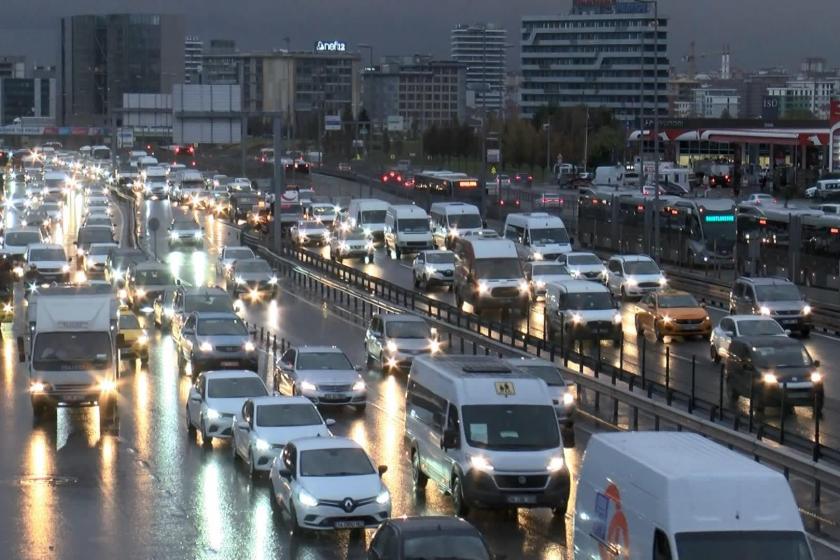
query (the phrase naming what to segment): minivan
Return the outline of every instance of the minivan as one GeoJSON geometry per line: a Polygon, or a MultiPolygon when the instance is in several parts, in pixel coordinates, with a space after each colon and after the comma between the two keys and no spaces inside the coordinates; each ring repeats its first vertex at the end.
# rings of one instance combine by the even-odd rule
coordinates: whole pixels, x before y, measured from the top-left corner
{"type": "Polygon", "coordinates": [[[386,202],[378,199],[352,199],[348,207],[347,218],[351,227],[360,227],[376,241],[382,241],[384,237],[385,223],[386,213],[390,205],[386,202]]]}
{"type": "Polygon", "coordinates": [[[530,303],[530,289],[523,272],[516,248],[511,240],[503,239],[482,239],[477,237],[460,239],[456,245],[456,263],[452,290],[455,294],[456,304],[460,310],[465,302],[469,302],[477,314],[486,307],[516,308],[525,314],[528,310],[530,303]]]}
{"type": "Polygon", "coordinates": [[[474,205],[461,202],[438,202],[432,204],[430,210],[430,217],[434,241],[437,247],[449,249],[453,249],[455,239],[464,234],[482,231],[483,224],[479,209],[474,205]]]}
{"type": "Polygon", "coordinates": [[[384,234],[386,250],[391,251],[394,258],[399,259],[403,254],[414,253],[433,248],[432,234],[430,227],[429,217],[423,209],[414,205],[391,205],[386,212],[384,234]]]}
{"type": "Polygon", "coordinates": [[[516,244],[520,258],[524,260],[555,260],[562,254],[572,251],[571,241],[562,219],[544,212],[531,212],[529,213],[513,213],[507,215],[503,232],[503,236],[516,244]]]}

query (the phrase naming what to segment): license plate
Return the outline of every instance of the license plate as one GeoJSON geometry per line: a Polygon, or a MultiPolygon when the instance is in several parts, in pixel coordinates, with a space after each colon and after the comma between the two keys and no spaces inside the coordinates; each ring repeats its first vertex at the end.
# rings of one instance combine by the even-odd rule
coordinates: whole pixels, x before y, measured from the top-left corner
{"type": "Polygon", "coordinates": [[[348,397],[346,395],[337,393],[326,393],[323,397],[324,400],[340,400],[345,399],[348,397]]]}
{"type": "Polygon", "coordinates": [[[532,495],[511,495],[506,497],[509,504],[536,504],[536,496],[532,495]]]}
{"type": "Polygon", "coordinates": [[[62,401],[68,403],[76,402],[80,402],[85,399],[83,395],[67,395],[62,397],[62,401]]]}
{"type": "Polygon", "coordinates": [[[239,365],[238,361],[232,360],[234,361],[221,361],[220,364],[221,367],[235,367],[239,365]]]}
{"type": "Polygon", "coordinates": [[[781,324],[786,325],[796,324],[798,322],[795,320],[788,319],[786,320],[780,320],[781,324]]]}
{"type": "Polygon", "coordinates": [[[337,529],[347,529],[364,528],[364,522],[360,520],[352,520],[348,521],[336,521],[333,526],[337,529]]]}

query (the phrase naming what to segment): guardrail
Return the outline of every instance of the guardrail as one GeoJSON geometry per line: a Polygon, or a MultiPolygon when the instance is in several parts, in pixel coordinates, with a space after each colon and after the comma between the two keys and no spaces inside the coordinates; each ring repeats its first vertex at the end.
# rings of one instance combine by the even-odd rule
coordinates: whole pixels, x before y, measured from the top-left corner
{"type": "MultiPolygon", "coordinates": [[[[449,350],[454,352],[506,356],[540,355],[562,367],[565,375],[577,385],[578,407],[587,414],[616,429],[690,430],[700,433],[781,471],[788,477],[800,478],[810,486],[813,504],[820,505],[823,491],[840,492],[840,470],[817,460],[819,453],[813,457],[764,441],[761,436],[740,432],[715,420],[715,407],[706,410],[702,417],[697,415],[702,403],[685,401],[686,409],[679,407],[676,396],[655,383],[640,387],[631,380],[626,387],[617,382],[628,378],[619,368],[609,369],[583,355],[577,370],[565,366],[576,357],[573,353],[562,355],[558,349],[523,333],[512,336],[501,332],[496,339],[487,322],[441,303],[370,277],[362,272],[334,263],[336,269],[318,266],[317,259],[297,258],[307,256],[286,247],[278,254],[271,251],[254,236],[245,233],[243,240],[273,264],[284,282],[333,304],[332,309],[363,323],[374,313],[383,311],[420,313],[436,326],[449,350]]],[[[276,353],[288,347],[284,338],[278,346],[277,333],[272,334],[261,328],[255,338],[276,353]]],[[[818,524],[821,519],[819,515],[809,514],[818,524]]]]}

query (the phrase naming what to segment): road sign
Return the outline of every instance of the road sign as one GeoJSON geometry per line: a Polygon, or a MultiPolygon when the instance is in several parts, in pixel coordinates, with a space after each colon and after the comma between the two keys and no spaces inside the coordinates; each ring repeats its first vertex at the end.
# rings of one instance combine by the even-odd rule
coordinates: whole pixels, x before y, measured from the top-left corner
{"type": "Polygon", "coordinates": [[[135,140],[134,132],[133,128],[118,128],[118,134],[117,139],[119,148],[126,148],[133,147],[135,140]]]}
{"type": "Polygon", "coordinates": [[[386,127],[389,132],[400,132],[404,130],[404,117],[399,115],[394,116],[387,116],[386,127]]]}
{"type": "Polygon", "coordinates": [[[492,175],[496,175],[497,173],[497,169],[495,165],[492,165],[490,169],[490,174],[492,175]]]}
{"type": "Polygon", "coordinates": [[[340,115],[325,115],[324,120],[324,131],[340,131],[342,127],[341,119],[340,115]]]}

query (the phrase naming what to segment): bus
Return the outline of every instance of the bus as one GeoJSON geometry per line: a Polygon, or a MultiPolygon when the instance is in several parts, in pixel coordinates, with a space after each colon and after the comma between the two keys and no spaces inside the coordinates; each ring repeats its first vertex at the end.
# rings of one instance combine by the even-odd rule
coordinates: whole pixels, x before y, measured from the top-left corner
{"type": "Polygon", "coordinates": [[[479,191],[479,180],[466,174],[443,170],[437,171],[433,171],[424,170],[414,175],[414,189],[419,191],[453,196],[457,194],[462,194],[470,196],[479,191]]]}
{"type": "Polygon", "coordinates": [[[664,260],[685,266],[732,266],[734,262],[736,235],[736,217],[734,201],[727,199],[703,198],[692,199],[673,196],[660,196],[658,208],[655,199],[637,191],[593,188],[583,190],[579,196],[577,234],[581,245],[623,253],[649,253],[653,243],[654,212],[659,212],[661,255],[664,260]]]}
{"type": "Polygon", "coordinates": [[[91,159],[95,162],[110,162],[111,158],[111,151],[109,147],[102,145],[96,145],[91,147],[90,151],[90,155],[91,159]]]}

